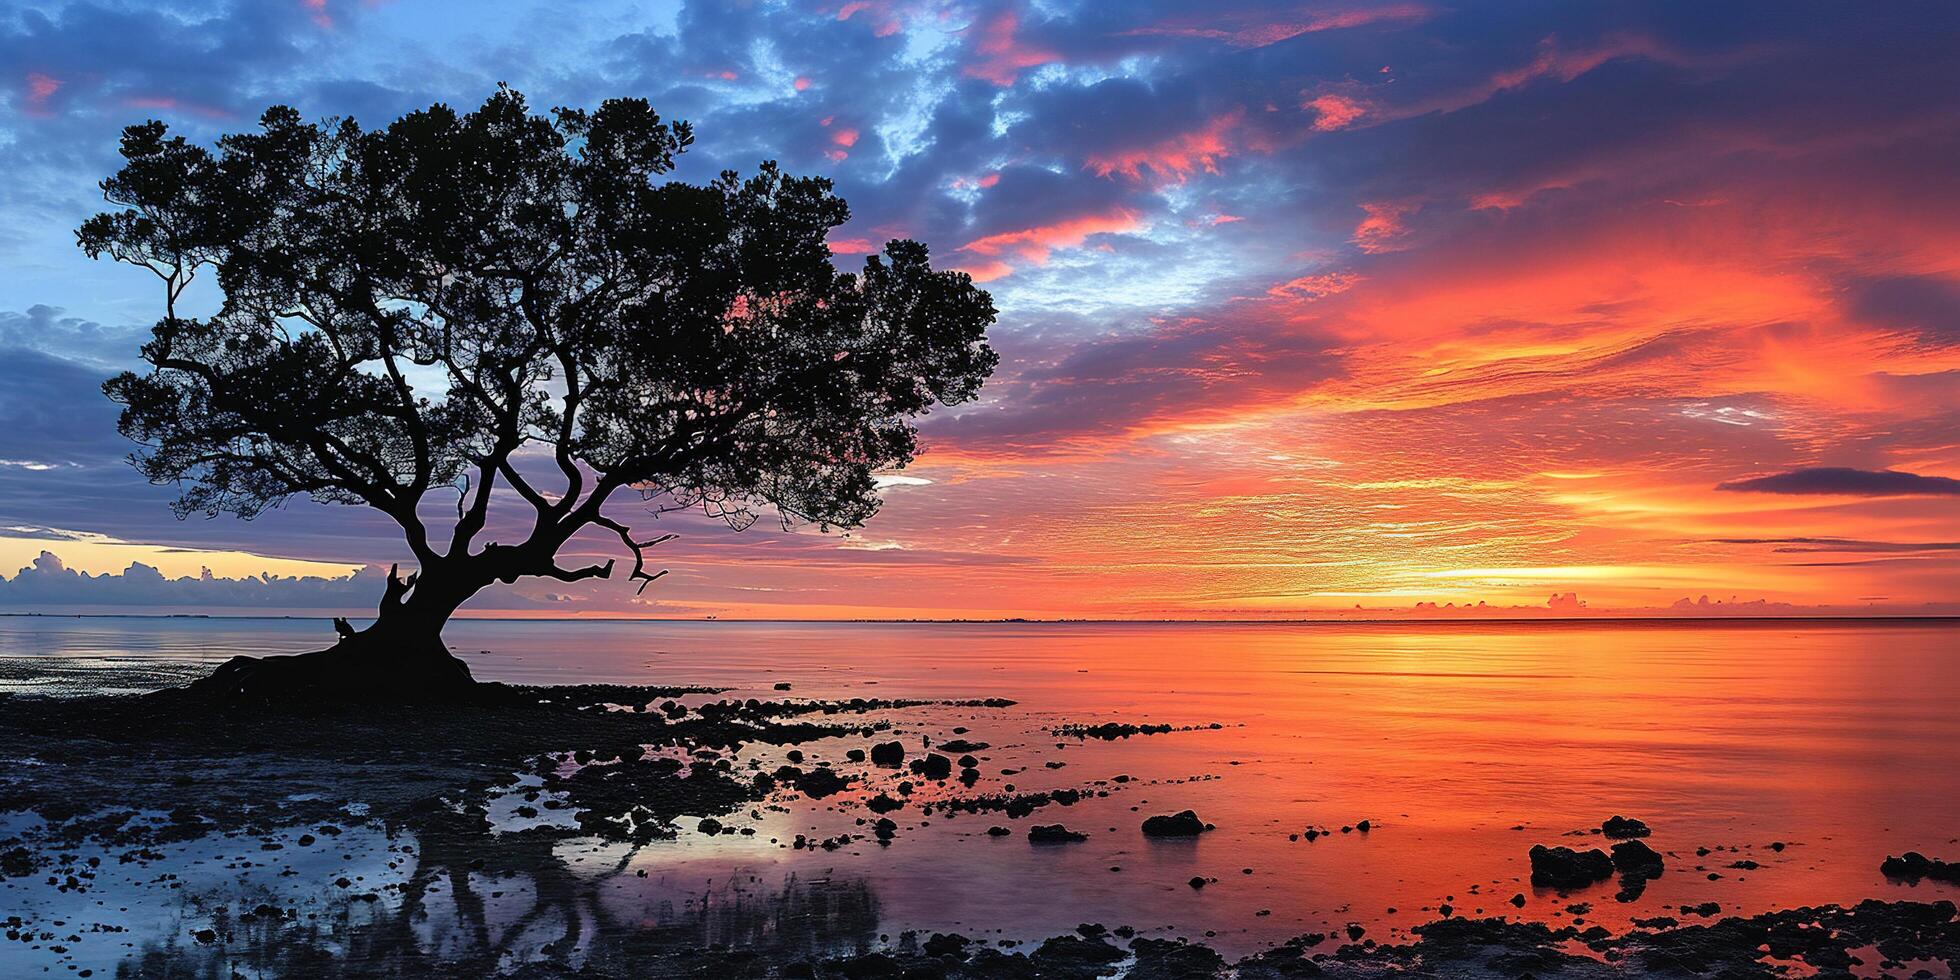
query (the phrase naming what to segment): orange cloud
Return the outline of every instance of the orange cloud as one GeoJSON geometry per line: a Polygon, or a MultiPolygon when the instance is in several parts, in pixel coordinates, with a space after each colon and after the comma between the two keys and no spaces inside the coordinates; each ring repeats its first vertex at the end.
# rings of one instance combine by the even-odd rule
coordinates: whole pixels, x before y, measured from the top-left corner
{"type": "Polygon", "coordinates": [[[1179,134],[1146,146],[1090,155],[1085,164],[1099,176],[1121,175],[1140,180],[1145,169],[1164,179],[1181,182],[1197,171],[1217,173],[1217,163],[1234,152],[1230,141],[1244,119],[1243,110],[1235,110],[1210,120],[1196,130],[1179,134]]]}
{"type": "Polygon", "coordinates": [[[1336,94],[1325,94],[1308,101],[1302,107],[1314,110],[1318,114],[1312,126],[1314,130],[1324,132],[1336,131],[1352,125],[1368,112],[1368,108],[1356,100],[1336,94]]]}
{"type": "Polygon", "coordinates": [[[1079,247],[1092,235],[1132,232],[1141,227],[1139,214],[1131,209],[1119,208],[1108,213],[1078,217],[1051,224],[992,234],[974,240],[961,247],[962,251],[989,258],[997,258],[1004,254],[1011,254],[1027,262],[1038,265],[1046,263],[1052,249],[1079,247]]]}
{"type": "Polygon", "coordinates": [[[1361,276],[1348,272],[1332,272],[1299,277],[1267,289],[1267,295],[1280,298],[1291,298],[1307,300],[1316,300],[1345,292],[1363,280],[1361,276]]]}

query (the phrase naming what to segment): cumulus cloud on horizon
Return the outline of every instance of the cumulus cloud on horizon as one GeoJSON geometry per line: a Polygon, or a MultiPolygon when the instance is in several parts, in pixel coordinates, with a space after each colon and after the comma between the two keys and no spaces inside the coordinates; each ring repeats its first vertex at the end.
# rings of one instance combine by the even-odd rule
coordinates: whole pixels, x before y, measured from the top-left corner
{"type": "Polygon", "coordinates": [[[207,567],[201,576],[169,577],[153,566],[133,561],[123,572],[94,574],[69,568],[56,554],[43,550],[33,563],[9,577],[0,577],[0,608],[73,606],[316,608],[326,610],[369,610],[382,593],[386,571],[372,565],[348,576],[336,577],[262,575],[239,578],[217,577],[207,567]]]}
{"type": "Polygon", "coordinates": [[[1814,467],[1718,484],[1716,490],[1739,492],[1753,492],[1796,495],[1900,496],[1960,496],[1960,480],[1891,470],[1865,470],[1843,467],[1814,467]]]}

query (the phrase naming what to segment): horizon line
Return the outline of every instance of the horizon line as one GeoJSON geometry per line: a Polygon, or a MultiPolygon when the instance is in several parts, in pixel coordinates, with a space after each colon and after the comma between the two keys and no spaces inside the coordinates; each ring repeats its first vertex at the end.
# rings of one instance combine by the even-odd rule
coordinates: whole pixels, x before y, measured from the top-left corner
{"type": "MultiPolygon", "coordinates": [[[[1960,613],[1899,613],[1843,614],[1814,613],[1769,615],[1635,615],[1555,616],[1315,617],[1245,619],[1149,618],[1043,618],[1021,617],[968,618],[818,618],[646,617],[455,616],[449,622],[726,624],[859,625],[1313,625],[1330,624],[1399,625],[1411,623],[1606,623],[1837,622],[1960,622],[1960,613]]],[[[0,618],[327,621],[338,618],[330,613],[317,616],[305,615],[174,613],[61,613],[0,611],[0,618]]],[[[344,617],[356,621],[368,621],[372,616],[344,617]]]]}

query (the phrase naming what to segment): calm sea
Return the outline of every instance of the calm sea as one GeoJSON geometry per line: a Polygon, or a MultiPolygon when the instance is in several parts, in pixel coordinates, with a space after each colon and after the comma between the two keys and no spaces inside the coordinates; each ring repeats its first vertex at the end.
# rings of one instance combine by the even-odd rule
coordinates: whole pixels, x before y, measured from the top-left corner
{"type": "MultiPolygon", "coordinates": [[[[1949,885],[1888,883],[1877,871],[1883,857],[1910,849],[1960,859],[1960,626],[1950,622],[1859,621],[1369,624],[844,624],[459,621],[446,636],[480,678],[544,684],[593,681],[728,687],[736,697],[1014,698],[1011,710],[927,709],[890,716],[904,738],[940,740],[956,726],[988,744],[980,793],[1079,786],[1124,775],[1138,786],[1016,823],[1014,837],[989,838],[987,816],[907,822],[894,846],[802,853],[769,842],[848,831],[866,813],[845,799],[757,812],[755,837],[683,835],[620,858],[648,874],[607,878],[597,899],[632,920],[810,880],[849,881],[872,897],[883,933],[915,928],[1024,939],[1058,934],[1081,922],[1130,925],[1147,934],[1205,936],[1224,951],[1245,951],[1307,931],[1361,923],[1384,940],[1440,909],[1608,924],[1712,900],[1728,912],[1877,897],[1960,897],[1949,885]],[[1523,883],[1531,843],[1600,843],[1564,837],[1618,813],[1647,821],[1670,868],[1637,902],[1615,903],[1611,883],[1564,900],[1523,883]],[[1147,842],[1135,830],[1142,816],[1188,808],[1219,827],[1196,842],[1147,842]],[[1203,727],[1112,742],[1055,737],[1054,727],[1115,721],[1203,727]],[[1032,848],[1019,833],[1030,822],[1062,822],[1091,836],[1082,846],[1032,848]],[[1291,838],[1311,826],[1334,831],[1315,842],[1291,838]],[[1219,879],[1199,892],[1185,884],[1194,875],[1219,879]],[[1367,818],[1370,832],[1339,832],[1367,818]]],[[[303,620],[0,618],[0,683],[13,690],[143,689],[238,653],[312,650],[331,638],[323,623],[303,620]]],[[[803,746],[813,758],[839,760],[862,740],[803,746]]]]}

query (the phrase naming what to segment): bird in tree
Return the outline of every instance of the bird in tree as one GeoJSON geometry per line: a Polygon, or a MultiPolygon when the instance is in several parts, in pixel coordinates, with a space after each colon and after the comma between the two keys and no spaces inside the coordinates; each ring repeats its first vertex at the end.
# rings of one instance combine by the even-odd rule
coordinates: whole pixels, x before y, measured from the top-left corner
{"type": "Polygon", "coordinates": [[[141,352],[150,369],[107,381],[138,469],[153,482],[178,486],[177,513],[252,517],[293,497],[375,508],[399,525],[415,570],[392,570],[374,622],[318,654],[233,660],[196,686],[211,694],[257,697],[303,694],[443,696],[473,683],[439,638],[446,619],[482,588],[534,576],[569,582],[626,574],[640,590],[656,578],[647,552],[668,536],[644,536],[607,504],[637,496],[640,515],[695,507],[742,530],[764,513],[827,530],[860,526],[879,508],[874,473],[906,466],[917,452],[916,416],[974,398],[998,359],[984,339],[996,309],[965,273],[932,270],[924,244],[894,240],[853,274],[834,268],[825,238],[850,212],[825,178],[792,176],[767,162],[750,178],[727,171],[705,186],[661,179],[694,139],[688,123],[663,121],[643,99],[536,114],[507,86],[467,114],[437,104],[370,131],[345,118],[309,123],[288,106],[266,110],[256,131],[224,136],[209,150],[152,121],[124,130],[121,169],[101,184],[111,208],[78,229],[82,249],[148,269],[163,283],[163,315],[141,352]],[[617,539],[621,560],[566,568],[557,555],[584,529],[617,539]],[[178,309],[192,278],[210,269],[223,300],[209,317],[186,316],[178,309]],[[478,541],[491,525],[529,527],[520,541],[478,541]]]}

